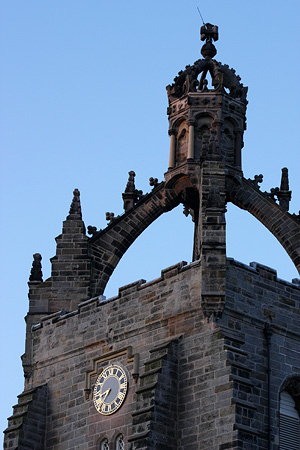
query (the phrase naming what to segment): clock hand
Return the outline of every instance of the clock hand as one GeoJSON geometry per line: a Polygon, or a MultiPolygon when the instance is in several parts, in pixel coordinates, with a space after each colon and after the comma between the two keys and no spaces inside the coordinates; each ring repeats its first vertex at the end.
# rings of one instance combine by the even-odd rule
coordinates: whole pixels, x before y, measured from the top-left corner
{"type": "Polygon", "coordinates": [[[107,389],[104,393],[100,395],[101,403],[103,403],[111,390],[111,388],[107,389]]]}

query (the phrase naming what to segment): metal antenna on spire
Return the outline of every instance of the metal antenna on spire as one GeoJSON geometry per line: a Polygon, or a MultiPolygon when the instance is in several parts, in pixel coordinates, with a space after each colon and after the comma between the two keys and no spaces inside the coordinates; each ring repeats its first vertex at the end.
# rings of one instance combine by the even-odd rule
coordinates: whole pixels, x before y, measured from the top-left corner
{"type": "Polygon", "coordinates": [[[197,7],[198,11],[204,26],[205,26],[205,23],[203,19],[202,15],[198,6],[197,7]]]}

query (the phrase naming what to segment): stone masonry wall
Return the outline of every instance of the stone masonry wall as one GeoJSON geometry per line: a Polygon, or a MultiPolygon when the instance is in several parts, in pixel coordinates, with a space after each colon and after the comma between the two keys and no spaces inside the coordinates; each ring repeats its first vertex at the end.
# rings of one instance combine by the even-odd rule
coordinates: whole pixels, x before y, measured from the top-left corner
{"type": "MultiPolygon", "coordinates": [[[[223,349],[223,339],[216,324],[207,322],[201,311],[199,261],[186,267],[181,264],[162,271],[161,278],[147,284],[135,283],[120,289],[118,297],[102,302],[97,298],[80,304],[78,311],[62,316],[53,315],[45,318],[33,329],[34,355],[34,385],[48,384],[48,418],[46,436],[46,448],[52,450],[72,448],[85,449],[96,449],[98,441],[105,436],[112,442],[117,434],[122,432],[127,440],[137,437],[132,448],[138,448],[139,436],[135,436],[132,414],[138,409],[138,398],[136,393],[142,384],[145,368],[153,350],[158,345],[178,340],[178,362],[171,365],[178,368],[177,380],[178,386],[178,423],[174,420],[174,428],[179,448],[197,449],[199,440],[203,440],[203,448],[211,448],[212,440],[214,446],[231,441],[234,418],[234,408],[230,404],[230,395],[228,391],[229,371],[226,365],[226,355],[223,349]],[[94,409],[91,393],[86,400],[87,378],[93,386],[96,376],[92,369],[96,366],[96,372],[110,362],[120,362],[130,374],[128,395],[124,404],[114,415],[103,417],[94,409]],[[132,376],[134,355],[138,353],[140,357],[139,379],[136,384],[132,376]],[[210,404],[212,399],[219,404],[222,411],[212,412],[210,404]],[[224,423],[223,429],[215,437],[211,437],[211,430],[224,423]],[[221,371],[215,380],[215,370],[221,371]],[[221,415],[227,416],[226,425],[221,415]]],[[[164,386],[163,370],[156,390],[164,386]]],[[[163,398],[154,391],[153,398],[163,398]]],[[[154,414],[151,420],[161,420],[154,414]]],[[[157,433],[158,427],[154,425],[153,430],[157,433]]],[[[173,395],[177,398],[177,389],[173,395]]]]}
{"type": "Polygon", "coordinates": [[[228,260],[225,309],[220,320],[208,322],[201,308],[201,263],[197,261],[189,265],[179,264],[163,270],[160,278],[148,283],[140,281],[119,289],[119,296],[105,301],[99,297],[81,303],[76,311],[64,315],[54,314],[43,318],[40,324],[33,328],[34,361],[33,372],[33,387],[47,383],[48,395],[45,449],[49,450],[86,449],[96,450],[105,436],[113,446],[118,433],[124,433],[127,449],[171,449],[186,450],[267,449],[267,375],[266,344],[263,329],[270,315],[274,332],[272,339],[272,450],[278,450],[278,402],[279,390],[286,377],[300,371],[299,362],[299,304],[300,288],[276,279],[276,272],[259,265],[248,267],[228,260]],[[93,408],[92,387],[101,368],[112,362],[122,364],[129,373],[129,389],[124,405],[112,416],[102,416],[93,408]],[[174,434],[166,443],[165,434],[170,435],[173,426],[174,434]],[[139,359],[138,375],[134,362],[139,359]],[[168,402],[173,391],[172,402],[168,402]]]}
{"type": "Polygon", "coordinates": [[[270,326],[272,333],[270,345],[270,374],[271,396],[270,403],[271,419],[271,450],[279,450],[279,395],[283,385],[287,379],[299,376],[300,372],[300,288],[290,283],[277,279],[276,271],[256,263],[251,263],[249,267],[228,259],[227,276],[226,307],[222,320],[222,325],[236,335],[235,340],[225,338],[229,363],[231,367],[234,392],[234,402],[237,406],[236,427],[238,431],[239,441],[244,449],[268,449],[268,414],[267,345],[265,331],[266,323],[270,326]]]}

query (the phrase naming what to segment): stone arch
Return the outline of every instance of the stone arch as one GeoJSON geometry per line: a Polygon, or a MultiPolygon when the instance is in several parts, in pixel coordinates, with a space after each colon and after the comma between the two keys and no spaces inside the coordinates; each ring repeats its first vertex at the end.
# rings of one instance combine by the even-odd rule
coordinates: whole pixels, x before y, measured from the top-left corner
{"type": "Polygon", "coordinates": [[[171,129],[175,130],[175,134],[177,138],[178,134],[179,132],[180,134],[180,128],[181,130],[184,126],[187,130],[187,120],[188,120],[186,115],[185,114],[176,119],[172,123],[170,127],[171,129]]]}
{"type": "Polygon", "coordinates": [[[289,255],[300,274],[300,223],[287,212],[286,212],[271,199],[265,195],[250,181],[237,174],[227,172],[226,185],[227,199],[240,208],[248,211],[264,225],[277,239],[289,255]]]}
{"type": "Polygon", "coordinates": [[[188,116],[184,115],[176,119],[172,125],[172,128],[175,128],[177,132],[179,127],[182,123],[188,122],[187,121],[187,117],[188,116]]]}
{"type": "MultiPolygon", "coordinates": [[[[92,259],[90,297],[102,294],[111,275],[124,254],[139,235],[154,221],[163,213],[171,210],[183,201],[193,208],[197,206],[199,200],[194,192],[194,187],[189,176],[182,174],[178,175],[167,183],[161,183],[150,193],[146,195],[132,208],[121,216],[116,218],[103,230],[95,234],[89,241],[89,255],[92,259]],[[181,197],[184,193],[186,198],[181,197]]],[[[264,225],[277,239],[286,251],[300,273],[300,223],[272,200],[262,193],[256,185],[242,177],[241,172],[231,170],[227,168],[226,187],[227,199],[240,208],[248,211],[264,225]]]]}
{"type": "Polygon", "coordinates": [[[215,115],[208,111],[203,112],[203,111],[195,115],[195,120],[197,121],[201,121],[199,120],[204,119],[206,118],[210,120],[210,118],[213,122],[214,121],[216,117],[215,116],[215,115]]]}
{"type": "Polygon", "coordinates": [[[140,234],[154,221],[163,213],[171,210],[180,203],[179,195],[172,189],[167,189],[164,183],[160,183],[152,192],[146,195],[132,208],[121,216],[115,219],[103,230],[94,235],[89,241],[89,254],[92,259],[90,297],[103,294],[104,290],[111,275],[124,254],[140,234]]]}

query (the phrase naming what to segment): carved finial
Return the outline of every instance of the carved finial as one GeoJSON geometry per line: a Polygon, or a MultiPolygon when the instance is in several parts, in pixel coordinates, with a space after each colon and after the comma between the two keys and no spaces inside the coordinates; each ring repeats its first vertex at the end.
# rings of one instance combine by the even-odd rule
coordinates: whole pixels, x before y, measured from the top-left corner
{"type": "Polygon", "coordinates": [[[209,23],[206,23],[201,27],[200,32],[200,37],[202,41],[206,40],[206,42],[203,46],[201,50],[201,52],[202,56],[206,59],[210,59],[214,57],[217,53],[217,51],[214,45],[213,46],[213,41],[217,41],[219,36],[218,35],[218,27],[209,23]]]}
{"type": "Polygon", "coordinates": [[[282,175],[280,189],[282,191],[287,191],[289,190],[289,186],[288,169],[286,168],[282,168],[282,175]]]}
{"type": "Polygon", "coordinates": [[[279,202],[280,207],[285,211],[288,212],[289,208],[289,203],[291,199],[291,192],[289,189],[288,169],[283,167],[282,171],[282,175],[280,187],[271,188],[270,193],[264,193],[273,200],[275,201],[275,196],[276,196],[279,202]]]}
{"type": "Polygon", "coordinates": [[[125,212],[127,211],[134,206],[141,197],[142,197],[143,193],[142,191],[135,188],[135,184],[134,180],[135,176],[135,171],[131,171],[127,173],[129,174],[128,180],[125,191],[122,195],[122,196],[124,203],[123,205],[125,212]]]}
{"type": "Polygon", "coordinates": [[[73,199],[70,207],[69,216],[66,218],[69,219],[76,219],[74,220],[82,219],[81,207],[80,200],[80,193],[78,189],[75,189],[73,192],[73,199]]]}
{"type": "Polygon", "coordinates": [[[42,271],[42,267],[41,262],[42,258],[41,254],[37,253],[36,252],[33,256],[34,260],[32,264],[31,273],[29,279],[30,282],[41,282],[43,281],[42,276],[43,278],[42,271]]]}
{"type": "Polygon", "coordinates": [[[282,175],[281,180],[280,189],[277,195],[279,201],[279,205],[286,211],[290,210],[289,209],[289,203],[291,199],[291,191],[289,190],[289,186],[288,169],[286,168],[282,168],[282,175]]]}
{"type": "Polygon", "coordinates": [[[153,186],[154,189],[158,184],[158,179],[156,178],[151,177],[150,176],[149,181],[150,186],[153,186]]]}
{"type": "Polygon", "coordinates": [[[132,171],[128,172],[129,175],[128,180],[125,191],[127,193],[136,191],[135,190],[135,181],[134,183],[135,175],[136,175],[134,171],[132,171]]]}

